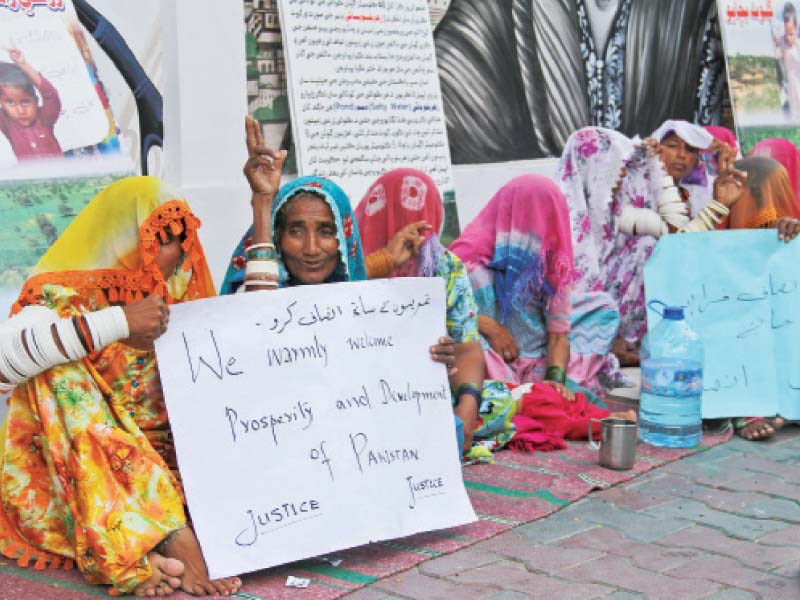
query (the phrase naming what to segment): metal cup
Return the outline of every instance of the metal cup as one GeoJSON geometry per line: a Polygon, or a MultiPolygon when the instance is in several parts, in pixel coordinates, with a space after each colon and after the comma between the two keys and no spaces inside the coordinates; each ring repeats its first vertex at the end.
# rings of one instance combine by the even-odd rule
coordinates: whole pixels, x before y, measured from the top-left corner
{"type": "Polygon", "coordinates": [[[597,419],[589,419],[588,434],[590,448],[599,450],[599,464],[606,468],[618,470],[626,470],[631,468],[635,460],[635,454],[638,435],[638,426],[636,422],[626,419],[616,418],[606,418],[601,420],[597,419]],[[593,440],[593,422],[601,422],[601,443],[599,444],[593,440]]]}

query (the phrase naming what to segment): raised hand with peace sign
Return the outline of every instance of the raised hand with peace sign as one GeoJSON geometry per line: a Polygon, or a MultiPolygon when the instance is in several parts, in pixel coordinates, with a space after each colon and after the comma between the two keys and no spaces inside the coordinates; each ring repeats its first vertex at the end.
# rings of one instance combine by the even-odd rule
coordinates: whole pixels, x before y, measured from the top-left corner
{"type": "Polygon", "coordinates": [[[271,242],[271,214],[273,201],[280,187],[282,169],[288,153],[284,150],[276,151],[266,148],[259,123],[251,118],[247,117],[245,122],[246,126],[246,140],[248,152],[248,159],[243,168],[243,172],[248,181],[252,191],[251,203],[253,208],[253,239],[255,243],[271,242]]]}

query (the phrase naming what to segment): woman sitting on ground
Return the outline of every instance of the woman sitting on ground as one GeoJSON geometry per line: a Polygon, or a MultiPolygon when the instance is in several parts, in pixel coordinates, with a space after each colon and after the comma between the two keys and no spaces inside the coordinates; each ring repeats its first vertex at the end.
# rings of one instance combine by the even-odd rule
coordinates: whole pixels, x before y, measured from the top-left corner
{"type": "MultiPolygon", "coordinates": [[[[658,240],[646,227],[634,232],[626,223],[646,210],[660,230],[661,218],[656,214],[663,176],[661,162],[642,145],[616,131],[588,126],[576,132],[568,139],[559,164],[558,181],[567,201],[570,215],[575,271],[574,292],[605,291],[616,301],[621,321],[619,333],[612,349],[624,367],[639,364],[639,343],[646,332],[646,324],[643,268],[658,240]]],[[[615,377],[621,384],[625,378],[615,377]]]]}
{"type": "Polygon", "coordinates": [[[167,305],[214,295],[213,285],[197,235],[198,221],[186,203],[167,193],[153,177],[127,178],[106,188],[85,208],[39,261],[13,309],[17,316],[6,323],[0,335],[0,382],[14,387],[0,437],[0,552],[24,565],[33,560],[37,568],[75,563],[89,582],[112,585],[116,593],[163,597],[180,588],[194,595],[227,595],[237,591],[242,582],[235,578],[210,581],[200,547],[188,522],[152,341],[165,331],[169,313],[167,305]]]}
{"type": "MultiPolygon", "coordinates": [[[[741,188],[741,194],[730,209],[730,214],[721,225],[726,228],[731,229],[776,228],[780,239],[786,242],[793,240],[800,232],[800,210],[785,168],[775,160],[764,156],[752,156],[736,162],[736,168],[747,173],[747,184],[741,188]]],[[[734,427],[738,434],[747,440],[762,440],[771,437],[775,431],[783,426],[784,420],[779,416],[772,418],[742,418],[734,420],[734,427]]]]}
{"type": "Polygon", "coordinates": [[[455,342],[456,372],[451,378],[454,394],[454,414],[463,421],[465,436],[463,450],[469,451],[478,413],[484,376],[484,360],[478,331],[477,312],[469,279],[463,264],[456,256],[444,248],[438,235],[443,223],[444,213],[441,197],[434,181],[427,174],[411,169],[396,169],[381,176],[369,189],[355,210],[364,253],[377,257],[397,234],[410,226],[419,230],[421,222],[427,224],[423,242],[417,254],[399,268],[394,268],[390,252],[386,251],[382,270],[370,273],[370,277],[385,276],[410,277],[439,277],[444,279],[447,305],[447,333],[455,342]]]}
{"type": "Polygon", "coordinates": [[[567,377],[594,391],[601,391],[598,375],[606,365],[608,352],[619,327],[619,315],[612,299],[603,292],[588,292],[572,298],[573,256],[568,211],[564,196],[550,179],[535,175],[526,175],[514,179],[500,190],[450,247],[451,251],[463,261],[469,273],[479,311],[478,324],[485,352],[487,378],[515,384],[545,381],[569,399],[573,393],[566,388],[567,377]]]}

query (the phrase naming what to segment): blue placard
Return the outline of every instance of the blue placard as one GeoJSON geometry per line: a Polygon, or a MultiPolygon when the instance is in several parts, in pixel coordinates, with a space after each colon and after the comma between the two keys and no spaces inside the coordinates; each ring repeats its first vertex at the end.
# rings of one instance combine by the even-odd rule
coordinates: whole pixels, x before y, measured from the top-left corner
{"type": "MultiPolygon", "coordinates": [[[[772,416],[779,414],[790,419],[800,419],[800,240],[787,244],[778,240],[776,229],[679,234],[665,236],[659,242],[645,268],[646,300],[660,300],[670,305],[685,307],[686,320],[702,338],[705,348],[703,418],[742,416],[772,416]]],[[[660,316],[648,310],[648,325],[651,330],[660,320],[660,316]]]]}

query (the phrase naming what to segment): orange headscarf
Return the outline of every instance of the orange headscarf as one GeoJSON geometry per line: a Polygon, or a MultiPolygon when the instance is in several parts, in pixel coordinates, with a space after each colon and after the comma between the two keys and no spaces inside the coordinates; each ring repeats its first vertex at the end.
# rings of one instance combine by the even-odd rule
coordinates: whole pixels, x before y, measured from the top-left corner
{"type": "Polygon", "coordinates": [[[108,303],[130,304],[150,294],[158,294],[169,304],[215,295],[213,282],[196,232],[201,223],[184,201],[176,198],[159,179],[152,177],[129,177],[114,183],[100,192],[59,237],[34,268],[31,276],[25,283],[11,313],[16,313],[26,305],[41,303],[44,287],[53,285],[67,287],[75,291],[79,298],[100,292],[108,303]],[[184,257],[180,267],[166,281],[155,262],[162,242],[175,235],[181,235],[184,257]]]}
{"type": "Polygon", "coordinates": [[[736,162],[736,168],[745,171],[748,175],[748,181],[743,194],[732,207],[724,227],[730,229],[747,229],[772,227],[779,218],[786,217],[800,218],[800,210],[785,169],[781,164],[770,158],[762,156],[752,156],[736,162]]]}

